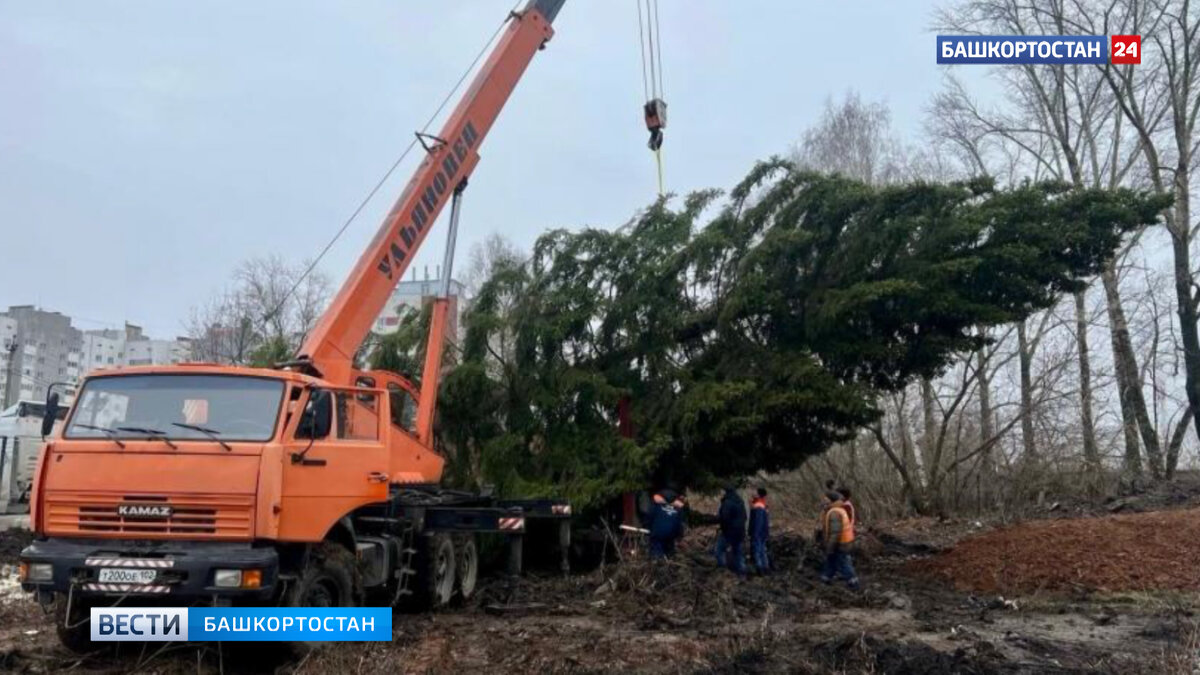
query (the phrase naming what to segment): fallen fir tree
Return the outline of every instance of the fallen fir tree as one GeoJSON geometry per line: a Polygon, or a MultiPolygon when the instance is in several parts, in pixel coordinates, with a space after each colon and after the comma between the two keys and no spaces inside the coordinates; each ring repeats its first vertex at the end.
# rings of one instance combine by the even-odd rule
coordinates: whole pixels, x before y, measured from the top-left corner
{"type": "Polygon", "coordinates": [[[1017,321],[1079,287],[1114,252],[1124,234],[1154,223],[1167,199],[1127,190],[1074,190],[1063,184],[1040,183],[999,190],[989,178],[946,184],[919,183],[878,187],[841,177],[801,171],[789,162],[776,160],[758,165],[718,209],[716,190],[690,194],[676,210],[663,199],[619,230],[550,231],[539,239],[528,261],[496,267],[469,310],[461,364],[444,380],[439,412],[441,433],[455,449],[457,474],[496,484],[502,492],[560,494],[585,507],[652,481],[704,486],[726,477],[793,468],[878,418],[878,393],[902,387],[914,377],[934,375],[962,354],[981,346],[981,328],[1017,321]],[[618,434],[617,410],[624,399],[632,414],[633,438],[618,434]]]}

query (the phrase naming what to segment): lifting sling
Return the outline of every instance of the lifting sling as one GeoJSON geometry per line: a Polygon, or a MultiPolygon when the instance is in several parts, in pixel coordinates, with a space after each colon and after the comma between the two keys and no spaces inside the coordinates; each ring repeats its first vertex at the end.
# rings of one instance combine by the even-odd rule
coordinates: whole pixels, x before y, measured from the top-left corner
{"type": "Polygon", "coordinates": [[[638,4],[639,45],[642,64],[644,93],[646,100],[643,106],[645,123],[650,135],[647,145],[655,154],[657,167],[659,196],[664,194],[662,159],[663,130],[667,125],[667,105],[662,83],[661,40],[659,36],[659,25],[657,0],[645,0],[645,9],[643,21],[643,0],[637,0],[638,4]]]}

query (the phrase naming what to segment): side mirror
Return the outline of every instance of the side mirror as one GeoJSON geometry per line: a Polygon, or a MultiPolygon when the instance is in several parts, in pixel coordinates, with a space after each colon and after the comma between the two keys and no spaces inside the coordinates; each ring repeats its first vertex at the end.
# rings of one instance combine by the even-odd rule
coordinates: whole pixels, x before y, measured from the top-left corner
{"type": "Polygon", "coordinates": [[[319,390],[314,396],[314,400],[315,404],[313,422],[314,438],[324,438],[328,436],[331,430],[332,424],[332,418],[331,393],[325,390],[319,390]]]}
{"type": "Polygon", "coordinates": [[[330,393],[326,390],[316,388],[311,395],[297,429],[297,436],[312,439],[326,438],[330,432],[332,424],[332,410],[330,393]]]}
{"type": "Polygon", "coordinates": [[[47,396],[44,413],[42,421],[41,434],[43,439],[50,435],[53,430],[60,407],[59,402],[60,398],[58,393],[51,391],[47,396]]]}

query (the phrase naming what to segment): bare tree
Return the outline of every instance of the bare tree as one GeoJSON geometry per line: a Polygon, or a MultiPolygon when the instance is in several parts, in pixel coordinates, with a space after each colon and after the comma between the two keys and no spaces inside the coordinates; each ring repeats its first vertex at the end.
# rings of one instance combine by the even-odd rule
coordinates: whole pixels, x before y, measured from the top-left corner
{"type": "MultiPolygon", "coordinates": [[[[967,417],[963,412],[974,394],[979,379],[974,371],[974,361],[963,357],[951,373],[940,379],[946,386],[946,392],[935,393],[933,380],[921,380],[917,386],[921,389],[923,437],[921,458],[911,450],[910,421],[903,405],[904,396],[893,397],[885,409],[884,419],[869,428],[873,438],[900,478],[909,504],[918,513],[943,512],[946,507],[946,487],[949,479],[951,492],[957,492],[960,481],[956,480],[958,468],[974,461],[977,470],[982,456],[990,452],[1009,431],[1025,416],[1019,411],[989,436],[980,436],[970,445],[963,434],[967,417]],[[901,446],[897,451],[894,440],[898,435],[901,446]]],[[[1041,383],[1040,377],[1034,387],[1041,383]]]]}
{"type": "Polygon", "coordinates": [[[910,153],[898,140],[891,127],[890,111],[885,104],[864,102],[856,92],[848,91],[840,103],[828,98],[821,118],[803,134],[793,156],[797,164],[822,172],[837,173],[871,184],[883,184],[914,178],[919,170],[910,164],[910,153]]]}
{"type": "Polygon", "coordinates": [[[249,307],[237,293],[225,292],[201,306],[193,308],[186,327],[190,342],[193,358],[199,361],[237,365],[247,364],[253,351],[260,341],[255,333],[249,307]]]}
{"type": "Polygon", "coordinates": [[[294,351],[315,324],[330,297],[331,284],[327,276],[315,269],[306,274],[309,264],[288,264],[277,256],[244,260],[235,270],[231,286],[211,301],[193,310],[186,328],[196,357],[202,360],[240,365],[254,361],[256,351],[269,344],[276,350],[284,349],[294,351]]]}
{"type": "Polygon", "coordinates": [[[1101,469],[1101,460],[1097,443],[1093,413],[1092,372],[1088,342],[1089,323],[1086,308],[1086,291],[1079,291],[1073,295],[1075,311],[1075,337],[1078,348],[1079,369],[1078,367],[1081,429],[1084,459],[1088,474],[1089,489],[1094,491],[1098,486],[1097,482],[1101,469]]]}
{"type": "MultiPolygon", "coordinates": [[[[1154,189],[1174,195],[1174,205],[1164,215],[1172,246],[1175,296],[1185,368],[1185,386],[1193,423],[1200,414],[1200,291],[1191,274],[1191,246],[1198,224],[1192,222],[1190,206],[1192,191],[1191,179],[1200,151],[1197,121],[1200,116],[1200,4],[1187,0],[1111,0],[1101,13],[1081,15],[1079,25],[1093,27],[1102,19],[1105,32],[1135,31],[1151,49],[1143,50],[1142,63],[1136,66],[1105,65],[1100,70],[1116,98],[1124,118],[1134,127],[1145,162],[1148,178],[1154,189]]],[[[1200,423],[1194,425],[1200,438],[1200,423]]]]}
{"type": "Polygon", "coordinates": [[[1020,370],[1021,418],[1024,459],[1031,462],[1037,462],[1037,449],[1033,426],[1034,422],[1033,407],[1032,374],[1032,363],[1034,346],[1026,336],[1026,321],[1022,320],[1017,323],[1018,350],[1020,370]]]}
{"type": "MultiPolygon", "coordinates": [[[[991,356],[994,350],[991,345],[985,344],[975,353],[976,361],[975,368],[979,402],[979,425],[981,438],[991,438],[994,434],[994,411],[992,406],[991,389],[991,356]]],[[[994,470],[994,465],[991,448],[987,447],[982,454],[981,469],[990,475],[994,470]]]]}
{"type": "MultiPolygon", "coordinates": [[[[473,304],[483,289],[485,283],[500,271],[515,270],[527,259],[528,255],[506,237],[497,233],[492,233],[483,241],[472,245],[464,278],[464,285],[468,308],[473,304]]],[[[509,330],[500,330],[489,336],[487,346],[492,358],[488,362],[488,366],[496,376],[508,372],[514,361],[515,337],[509,330]]],[[[496,311],[502,315],[507,315],[515,305],[517,298],[502,292],[496,296],[496,311]]],[[[469,311],[466,318],[468,331],[471,317],[469,311]]]]}
{"type": "MultiPolygon", "coordinates": [[[[1026,64],[997,71],[1007,86],[1007,111],[983,110],[969,98],[964,88],[955,81],[935,99],[934,109],[945,119],[937,125],[939,133],[962,150],[980,168],[987,168],[982,150],[984,138],[1007,148],[1007,157],[1019,156],[1033,173],[1069,181],[1079,187],[1114,187],[1126,183],[1140,155],[1102,73],[1092,66],[1026,64]]],[[[1117,263],[1137,241],[1136,236],[1105,268],[1101,275],[1110,322],[1110,335],[1121,398],[1122,417],[1126,432],[1126,467],[1135,474],[1141,471],[1140,446],[1144,443],[1151,461],[1151,473],[1158,474],[1160,452],[1156,432],[1149,422],[1136,356],[1129,338],[1120,295],[1117,263]]],[[[1067,3],[1056,0],[968,0],[940,13],[938,21],[948,31],[968,33],[1061,34],[1073,32],[1075,14],[1086,11],[1079,2],[1067,3]]],[[[1087,440],[1095,438],[1087,331],[1076,328],[1076,346],[1079,357],[1081,422],[1085,457],[1095,448],[1087,440]]]]}
{"type": "Polygon", "coordinates": [[[464,292],[468,300],[476,296],[485,282],[490,278],[493,272],[503,265],[515,265],[523,262],[526,257],[525,253],[504,235],[493,232],[482,241],[474,243],[469,252],[467,265],[463,277],[464,292]]]}

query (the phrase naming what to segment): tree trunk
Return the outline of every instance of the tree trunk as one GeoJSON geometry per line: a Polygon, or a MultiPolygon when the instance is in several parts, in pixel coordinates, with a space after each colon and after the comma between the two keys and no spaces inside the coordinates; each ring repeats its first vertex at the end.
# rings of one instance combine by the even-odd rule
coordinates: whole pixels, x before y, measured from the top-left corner
{"type": "Polygon", "coordinates": [[[1129,334],[1128,325],[1121,302],[1114,263],[1110,260],[1100,274],[1106,297],[1116,375],[1122,410],[1122,419],[1126,445],[1125,468],[1132,478],[1142,476],[1142,464],[1140,452],[1140,443],[1144,443],[1151,475],[1155,480],[1161,476],[1162,459],[1157,436],[1150,422],[1142,389],[1137,361],[1129,334]]]}
{"type": "Polygon", "coordinates": [[[923,422],[923,434],[921,448],[923,466],[925,470],[926,504],[937,513],[943,513],[945,505],[941,488],[942,477],[938,448],[938,438],[940,431],[935,416],[936,399],[932,380],[928,378],[921,378],[921,391],[923,422]]]}
{"type": "Polygon", "coordinates": [[[925,483],[925,479],[921,465],[917,458],[917,452],[914,447],[914,442],[907,418],[905,401],[902,397],[899,402],[897,414],[897,427],[900,435],[902,458],[904,465],[909,471],[914,483],[923,490],[925,483]]]}
{"type": "MultiPolygon", "coordinates": [[[[929,515],[930,511],[924,488],[918,481],[914,480],[905,463],[896,453],[887,439],[883,432],[882,425],[877,423],[870,428],[878,444],[895,468],[905,488],[911,508],[919,515],[929,515]]],[[[902,437],[907,435],[902,432],[902,437]]],[[[902,422],[901,427],[905,428],[902,422]]]]}
{"type": "Polygon", "coordinates": [[[1174,478],[1177,467],[1180,449],[1188,428],[1192,424],[1194,417],[1190,409],[1185,413],[1174,431],[1169,441],[1166,456],[1165,479],[1170,480],[1174,478]]]}
{"type": "Polygon", "coordinates": [[[1193,297],[1193,284],[1190,267],[1190,171],[1187,162],[1180,162],[1176,172],[1174,187],[1175,201],[1172,217],[1169,221],[1174,258],[1174,275],[1177,310],[1180,321],[1180,335],[1182,344],[1185,369],[1185,388],[1195,425],[1198,438],[1200,438],[1200,336],[1197,323],[1198,319],[1196,301],[1193,297]]]}
{"type": "Polygon", "coordinates": [[[934,459],[938,433],[935,420],[934,407],[934,394],[931,380],[927,378],[920,379],[923,421],[921,445],[922,462],[925,472],[927,485],[932,485],[937,478],[938,468],[934,459]]]}
{"type": "Polygon", "coordinates": [[[1088,325],[1086,313],[1086,289],[1074,294],[1076,326],[1076,338],[1079,360],[1080,397],[1083,451],[1085,466],[1088,476],[1089,488],[1094,490],[1100,475],[1101,462],[1095,436],[1095,430],[1093,418],[1090,359],[1088,340],[1088,325]]]}
{"type": "MultiPolygon", "coordinates": [[[[990,394],[990,377],[988,371],[988,364],[987,347],[983,346],[976,352],[977,362],[977,371],[976,375],[978,383],[980,415],[980,443],[984,443],[994,435],[994,423],[990,394]]],[[[994,470],[994,460],[992,447],[988,446],[983,452],[980,462],[980,473],[987,473],[990,478],[994,470]]]]}
{"type": "Polygon", "coordinates": [[[1035,462],[1038,458],[1036,443],[1034,437],[1033,416],[1032,367],[1032,355],[1026,335],[1026,324],[1023,320],[1017,323],[1018,348],[1019,352],[1020,386],[1021,410],[1020,408],[1024,458],[1025,462],[1035,462]]]}

